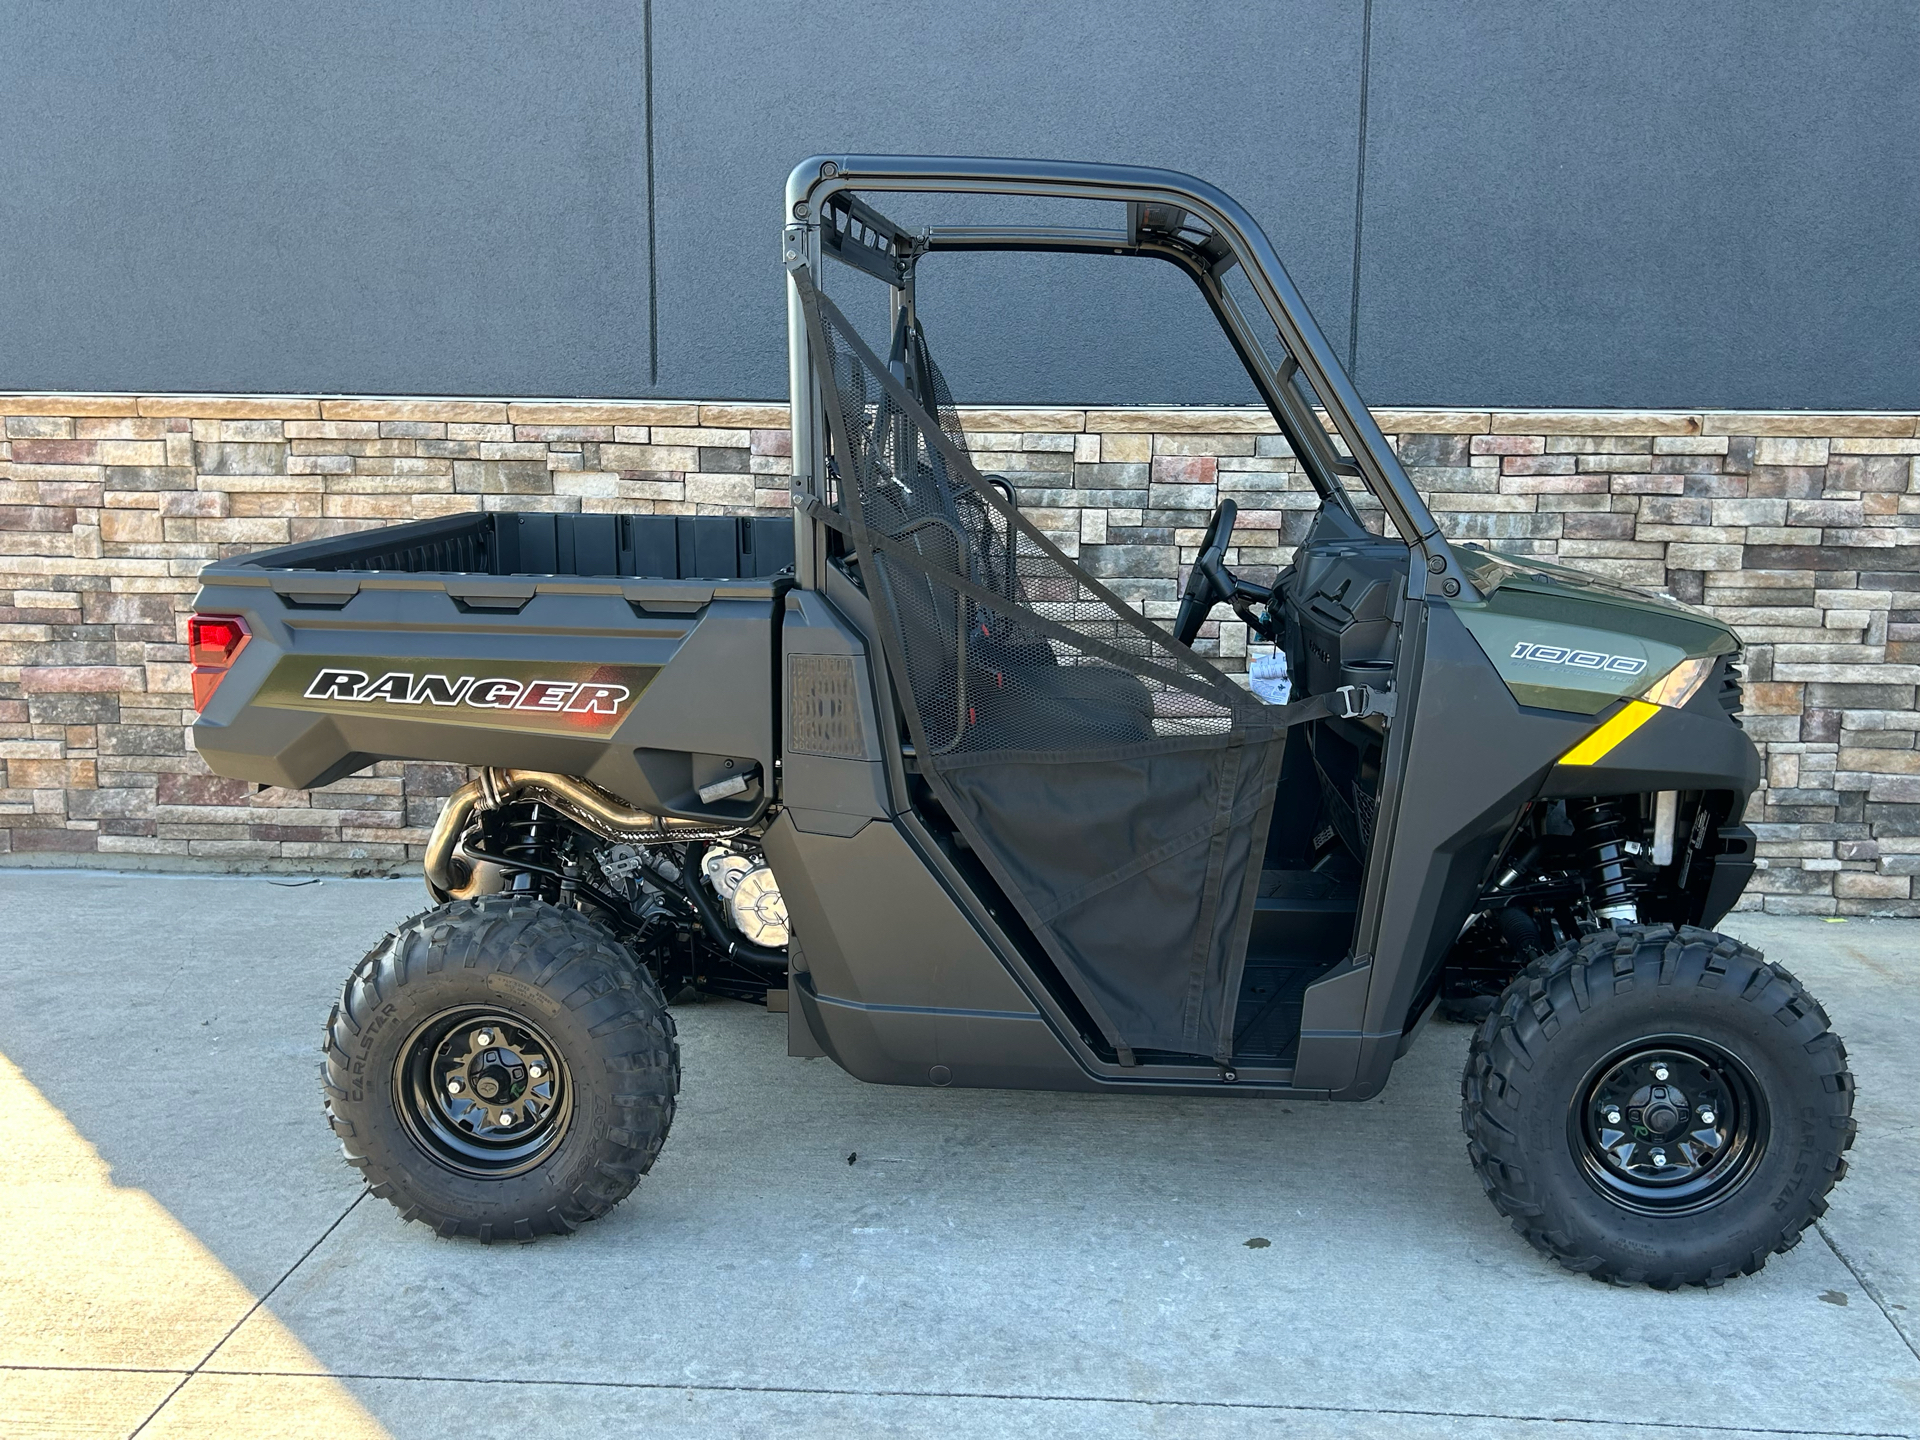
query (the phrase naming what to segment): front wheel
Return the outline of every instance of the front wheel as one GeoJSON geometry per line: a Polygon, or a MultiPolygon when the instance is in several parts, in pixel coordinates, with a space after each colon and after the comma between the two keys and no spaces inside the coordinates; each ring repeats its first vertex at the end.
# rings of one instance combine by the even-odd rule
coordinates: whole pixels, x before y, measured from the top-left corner
{"type": "Polygon", "coordinates": [[[614,936],[585,915],[529,897],[498,895],[441,906],[404,922],[356,967],[327,1023],[323,1080],[328,1115],[349,1163],[362,1170],[372,1193],[444,1235],[529,1240],[543,1234],[566,1233],[609,1210],[632,1190],[657,1156],[672,1120],[680,1070],[673,1024],[655,982],[614,936]]]}
{"type": "Polygon", "coordinates": [[[1683,1284],[1711,1285],[1761,1268],[1772,1253],[1789,1249],[1823,1212],[1854,1135],[1852,1076],[1823,1010],[1788,972],[1735,940],[1699,928],[1662,926],[1607,931],[1569,944],[1532,963],[1517,976],[1474,1036],[1463,1082],[1463,1119],[1471,1158],[1493,1203],[1534,1245],[1568,1267],[1607,1280],[1671,1289],[1683,1284]]]}

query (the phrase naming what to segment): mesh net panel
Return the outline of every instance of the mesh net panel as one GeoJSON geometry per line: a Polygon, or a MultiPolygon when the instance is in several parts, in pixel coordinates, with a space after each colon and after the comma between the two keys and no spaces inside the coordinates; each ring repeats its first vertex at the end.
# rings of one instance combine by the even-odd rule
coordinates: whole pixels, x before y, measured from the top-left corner
{"type": "Polygon", "coordinates": [[[920,333],[897,334],[890,362],[881,362],[830,302],[806,285],[812,338],[825,379],[835,466],[827,503],[854,540],[869,596],[875,603],[922,767],[953,819],[1014,900],[1115,1048],[1230,1057],[1232,1021],[1282,742],[1263,706],[1118,599],[1044,538],[970,462],[951,397],[920,333]]]}
{"type": "MultiPolygon", "coordinates": [[[[913,696],[930,755],[1104,747],[1180,735],[1226,735],[1240,717],[1257,720],[1260,707],[1099,586],[1025,524],[981,496],[990,483],[929,439],[929,411],[900,403],[871,381],[838,316],[824,317],[842,423],[853,453],[844,457],[836,506],[844,515],[855,506],[876,547],[874,578],[898,623],[913,696]]],[[[964,444],[950,397],[921,340],[915,347],[915,365],[936,397],[939,429],[957,450],[964,444]]]]}

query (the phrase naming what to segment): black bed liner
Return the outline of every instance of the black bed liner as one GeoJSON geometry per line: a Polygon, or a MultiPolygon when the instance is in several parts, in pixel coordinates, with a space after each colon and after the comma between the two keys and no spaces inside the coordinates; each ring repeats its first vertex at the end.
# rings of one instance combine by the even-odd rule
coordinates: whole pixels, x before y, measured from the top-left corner
{"type": "Polygon", "coordinates": [[[785,517],[635,515],[534,512],[473,512],[281,547],[227,563],[241,567],[312,572],[369,572],[722,580],[772,577],[791,567],[794,557],[793,521],[785,517]]]}

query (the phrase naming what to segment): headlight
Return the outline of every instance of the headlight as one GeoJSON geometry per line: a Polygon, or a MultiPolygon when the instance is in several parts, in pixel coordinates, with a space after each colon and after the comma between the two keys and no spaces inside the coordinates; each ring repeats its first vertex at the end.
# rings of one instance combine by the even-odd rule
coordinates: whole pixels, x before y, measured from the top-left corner
{"type": "Polygon", "coordinates": [[[1673,708],[1681,707],[1696,694],[1713,669],[1715,658],[1710,656],[1685,660],[1671,670],[1642,695],[1642,699],[1648,702],[1673,708]]]}

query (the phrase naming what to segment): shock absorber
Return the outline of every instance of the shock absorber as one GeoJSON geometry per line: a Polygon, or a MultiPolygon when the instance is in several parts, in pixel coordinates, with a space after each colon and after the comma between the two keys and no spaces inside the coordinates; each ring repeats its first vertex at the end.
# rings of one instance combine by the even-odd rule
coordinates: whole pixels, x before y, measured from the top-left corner
{"type": "Polygon", "coordinates": [[[1629,851],[1627,828],[1619,800],[1607,798],[1567,802],[1568,816],[1588,865],[1589,901],[1596,916],[1612,925],[1632,923],[1639,919],[1635,898],[1643,886],[1629,851]]]}
{"type": "MultiPolygon", "coordinates": [[[[548,807],[536,803],[530,806],[525,819],[517,821],[511,827],[511,838],[504,851],[505,856],[553,869],[552,852],[556,824],[548,807]]],[[[538,888],[540,878],[536,873],[521,869],[512,876],[510,888],[516,891],[530,891],[538,888]]]]}

